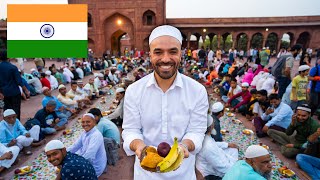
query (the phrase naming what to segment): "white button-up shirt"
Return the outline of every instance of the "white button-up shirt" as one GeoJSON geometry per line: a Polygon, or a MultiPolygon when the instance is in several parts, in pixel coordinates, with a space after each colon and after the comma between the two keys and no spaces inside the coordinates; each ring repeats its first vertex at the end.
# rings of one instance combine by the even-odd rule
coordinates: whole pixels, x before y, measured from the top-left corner
{"type": "Polygon", "coordinates": [[[188,139],[192,140],[195,146],[195,150],[190,154],[189,158],[185,159],[179,169],[175,171],[167,173],[153,173],[143,170],[140,165],[138,158],[136,157],[134,169],[134,178],[139,180],[175,179],[196,179],[195,170],[195,154],[200,151],[206,130],[207,120],[208,102],[206,90],[201,84],[186,76],[178,73],[171,87],[164,93],[155,81],[154,73],[152,73],[129,86],[126,92],[124,103],[124,108],[123,129],[122,135],[124,142],[123,147],[128,156],[136,154],[130,148],[130,143],[136,139],[140,139],[144,141],[146,145],[158,146],[160,142],[167,142],[172,145],[175,136],[179,142],[184,139],[188,139]]]}

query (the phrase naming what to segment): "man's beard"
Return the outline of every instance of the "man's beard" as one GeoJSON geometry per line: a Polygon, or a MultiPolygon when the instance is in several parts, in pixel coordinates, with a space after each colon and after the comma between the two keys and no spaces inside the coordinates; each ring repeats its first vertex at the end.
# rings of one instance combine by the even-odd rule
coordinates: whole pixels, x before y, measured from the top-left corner
{"type": "Polygon", "coordinates": [[[152,63],[152,65],[156,73],[163,79],[169,79],[174,76],[177,71],[178,67],[178,64],[173,61],[172,61],[165,63],[161,61],[159,61],[155,63],[152,63]],[[171,66],[172,70],[167,71],[165,72],[161,72],[160,70],[160,66],[171,66]]]}
{"type": "Polygon", "coordinates": [[[268,172],[264,173],[258,170],[258,168],[254,167],[253,168],[255,171],[256,172],[260,175],[268,180],[270,180],[272,175],[272,172],[268,172]]]}

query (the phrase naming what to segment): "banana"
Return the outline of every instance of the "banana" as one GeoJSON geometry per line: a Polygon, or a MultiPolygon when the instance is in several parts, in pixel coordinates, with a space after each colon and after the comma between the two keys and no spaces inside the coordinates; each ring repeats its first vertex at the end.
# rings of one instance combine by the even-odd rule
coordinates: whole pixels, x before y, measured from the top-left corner
{"type": "Polygon", "coordinates": [[[170,150],[168,154],[162,161],[158,163],[156,168],[158,172],[163,172],[168,168],[174,164],[177,159],[179,155],[178,139],[175,136],[174,141],[174,143],[170,150]]]}
{"type": "Polygon", "coordinates": [[[178,146],[179,155],[175,162],[168,168],[163,171],[163,172],[167,172],[174,171],[179,168],[182,163],[182,162],[184,158],[184,154],[183,150],[179,147],[178,146]]]}

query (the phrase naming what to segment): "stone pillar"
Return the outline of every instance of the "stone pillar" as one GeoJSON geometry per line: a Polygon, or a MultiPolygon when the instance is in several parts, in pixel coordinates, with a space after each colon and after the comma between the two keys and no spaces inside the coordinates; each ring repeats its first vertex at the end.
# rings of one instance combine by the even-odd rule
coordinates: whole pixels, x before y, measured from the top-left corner
{"type": "Polygon", "coordinates": [[[248,34],[247,36],[247,51],[250,50],[251,46],[251,38],[248,34]]]}
{"type": "Polygon", "coordinates": [[[233,35],[235,34],[233,32],[232,35],[232,40],[233,44],[232,42],[232,48],[235,48],[237,44],[237,37],[233,35]]]}
{"type": "Polygon", "coordinates": [[[202,46],[205,48],[206,48],[205,45],[206,36],[207,35],[203,34],[201,36],[203,42],[202,46]]]}
{"type": "Polygon", "coordinates": [[[187,35],[187,48],[190,49],[190,44],[191,32],[188,32],[187,35]]]}
{"type": "Polygon", "coordinates": [[[217,46],[220,50],[220,45],[221,37],[220,32],[217,36],[217,46]]]}
{"type": "Polygon", "coordinates": [[[276,50],[277,53],[280,51],[281,45],[282,40],[278,38],[277,48],[276,46],[277,49],[276,50]]]}

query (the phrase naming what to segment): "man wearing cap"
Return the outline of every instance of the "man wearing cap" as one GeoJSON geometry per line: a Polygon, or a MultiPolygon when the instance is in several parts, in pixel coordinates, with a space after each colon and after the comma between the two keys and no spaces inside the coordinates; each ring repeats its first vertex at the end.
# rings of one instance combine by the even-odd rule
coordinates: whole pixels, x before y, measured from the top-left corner
{"type": "Polygon", "coordinates": [[[233,106],[232,111],[241,112],[245,112],[246,110],[246,105],[250,102],[251,96],[249,89],[248,91],[249,85],[247,82],[243,82],[241,86],[242,91],[232,96],[228,101],[226,105],[228,107],[230,107],[230,103],[235,104],[237,105],[233,106]],[[240,97],[240,96],[242,97],[242,101],[237,100],[236,98],[240,97]],[[234,101],[236,102],[231,102],[234,101]]]}
{"type": "Polygon", "coordinates": [[[201,149],[207,123],[208,99],[205,87],[194,80],[182,74],[178,73],[178,69],[181,59],[181,52],[182,36],[180,32],[177,28],[167,25],[157,27],[153,30],[149,38],[151,64],[155,71],[127,87],[124,103],[123,136],[124,142],[123,147],[128,156],[136,155],[134,170],[134,178],[139,180],[160,179],[196,179],[195,170],[195,156],[201,149]],[[172,145],[175,137],[177,137],[181,148],[184,150],[185,158],[181,166],[175,171],[168,173],[153,173],[142,169],[139,162],[142,149],[147,145],[157,146],[162,142],[166,142],[172,145]]]}
{"type": "MultiPolygon", "coordinates": [[[[236,144],[223,142],[216,142],[211,136],[214,129],[215,123],[212,118],[208,118],[207,125],[207,129],[202,148],[196,158],[196,168],[201,172],[202,176],[206,179],[214,179],[216,180],[221,179],[224,175],[233,165],[238,159],[238,147],[236,144]]],[[[213,109],[215,107],[212,107],[212,111],[213,109]]]]}
{"type": "Polygon", "coordinates": [[[0,142],[9,147],[13,146],[17,146],[21,149],[19,150],[24,149],[24,153],[28,155],[32,154],[30,150],[30,145],[37,146],[38,146],[42,144],[42,142],[36,142],[40,140],[39,139],[40,127],[37,125],[33,126],[28,132],[25,128],[20,122],[17,118],[17,116],[13,109],[6,109],[3,114],[4,118],[5,119],[0,122],[0,142]]]}
{"type": "Polygon", "coordinates": [[[81,124],[84,131],[80,136],[78,140],[71,146],[67,148],[67,152],[75,153],[83,157],[89,161],[93,166],[98,177],[101,175],[106,168],[107,160],[106,152],[105,150],[103,137],[99,130],[95,127],[96,125],[95,117],[92,113],[87,113],[82,116],[81,124]]]}
{"type": "Polygon", "coordinates": [[[51,87],[52,90],[57,89],[59,85],[57,79],[53,76],[51,75],[51,71],[48,70],[44,73],[46,74],[46,78],[49,80],[51,87]]]}
{"type": "Polygon", "coordinates": [[[65,129],[65,125],[67,122],[67,118],[63,117],[64,118],[59,118],[55,110],[57,105],[55,100],[49,100],[45,107],[37,111],[37,112],[34,117],[36,119],[40,121],[40,126],[42,131],[46,134],[53,134],[60,130],[65,129]]]}
{"type": "Polygon", "coordinates": [[[84,77],[84,72],[81,68],[81,66],[79,63],[76,67],[76,71],[80,79],[83,79],[84,77]]]}
{"type": "Polygon", "coordinates": [[[15,161],[18,155],[19,155],[20,149],[18,146],[14,146],[8,147],[1,143],[0,144],[0,174],[3,170],[8,169],[11,167],[11,166],[15,161]]]}
{"type": "Polygon", "coordinates": [[[51,85],[49,80],[46,78],[46,74],[45,73],[41,73],[40,76],[41,76],[40,81],[43,87],[47,87],[47,88],[51,89],[51,85]]]}
{"type": "Polygon", "coordinates": [[[3,99],[5,105],[4,106],[4,110],[9,109],[14,109],[17,114],[18,119],[20,119],[21,97],[21,93],[19,87],[20,85],[25,93],[26,93],[27,97],[30,97],[30,93],[24,85],[23,85],[20,74],[16,66],[13,65],[9,62],[8,62],[6,49],[0,49],[0,73],[1,71],[0,80],[0,99],[3,99]]]}
{"type": "Polygon", "coordinates": [[[69,97],[69,95],[67,93],[66,86],[65,86],[61,84],[61,86],[60,84],[58,88],[59,92],[59,95],[57,97],[59,101],[67,107],[71,109],[74,109],[79,107],[80,109],[79,103],[80,103],[84,100],[75,100],[69,97]]]}
{"type": "Polygon", "coordinates": [[[308,140],[307,138],[314,133],[315,133],[320,126],[318,122],[311,118],[311,110],[309,106],[305,104],[304,104],[297,107],[296,112],[297,113],[292,116],[292,120],[289,126],[286,131],[286,132],[277,131],[272,129],[268,130],[268,135],[277,142],[281,144],[281,153],[285,156],[289,158],[294,158],[298,153],[302,153],[303,151],[302,145],[308,140]],[[292,135],[296,130],[296,133],[293,137],[292,135]]]}
{"type": "Polygon", "coordinates": [[[222,180],[236,180],[234,179],[241,180],[265,180],[270,178],[271,176],[272,165],[271,164],[271,159],[269,153],[264,147],[257,145],[253,145],[249,146],[244,154],[245,160],[240,160],[234,164],[225,175],[222,180]]]}
{"type": "Polygon", "coordinates": [[[222,142],[223,141],[221,131],[220,133],[221,129],[220,122],[219,118],[223,116],[224,114],[224,107],[222,103],[221,102],[217,102],[213,104],[211,108],[213,121],[214,127],[214,128],[211,135],[214,140],[218,142],[222,142]]]}
{"type": "Polygon", "coordinates": [[[254,125],[256,130],[257,136],[261,138],[267,136],[266,132],[270,129],[274,129],[280,131],[285,132],[288,127],[290,124],[293,113],[292,109],[286,104],[282,102],[278,95],[279,94],[271,94],[269,97],[270,105],[267,109],[261,116],[261,118],[256,118],[254,121],[254,125]]]}
{"type": "Polygon", "coordinates": [[[86,104],[90,104],[91,102],[86,93],[82,93],[81,91],[77,91],[78,85],[78,83],[73,81],[72,83],[71,81],[71,88],[67,94],[66,94],[70,99],[75,100],[80,100],[78,101],[79,107],[83,108],[86,108],[86,104]]]}
{"type": "Polygon", "coordinates": [[[104,85],[101,81],[104,81],[104,75],[102,73],[98,73],[95,78],[94,80],[94,84],[97,88],[99,90],[99,94],[102,95],[106,93],[106,90],[102,90],[107,86],[106,82],[104,85]]]}
{"type": "Polygon", "coordinates": [[[116,109],[109,115],[106,117],[109,119],[113,122],[118,126],[122,126],[123,120],[123,108],[124,102],[125,92],[124,88],[117,88],[116,91],[116,100],[118,101],[116,109]]]}
{"type": "Polygon", "coordinates": [[[94,83],[94,79],[95,78],[91,77],[90,76],[89,81],[84,87],[84,89],[90,90],[89,91],[89,95],[90,99],[92,99],[99,98],[100,96],[99,91],[95,84],[94,83]]]}
{"type": "Polygon", "coordinates": [[[292,88],[290,96],[291,103],[290,105],[292,109],[296,109],[299,106],[306,103],[308,94],[307,93],[307,88],[309,81],[307,76],[309,73],[309,69],[311,68],[307,65],[302,65],[298,67],[299,74],[295,77],[293,78],[292,83],[292,88]]]}
{"type": "Polygon", "coordinates": [[[51,140],[50,142],[46,144],[45,149],[44,148],[47,158],[47,160],[54,166],[58,167],[60,171],[59,172],[56,179],[80,179],[97,180],[97,176],[93,166],[92,165],[88,160],[83,157],[73,153],[69,152],[67,152],[65,147],[63,143],[61,141],[57,140],[51,140]]]}

